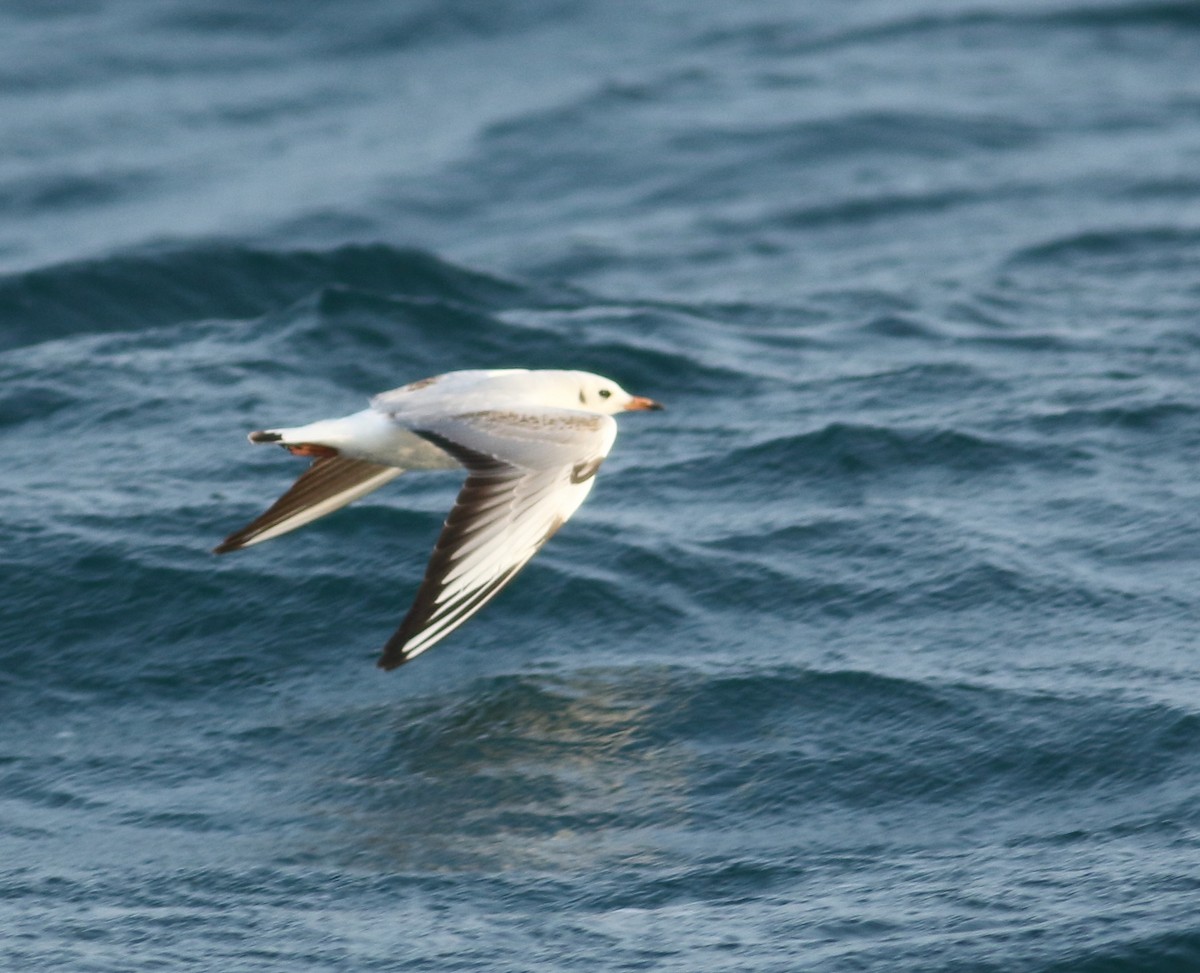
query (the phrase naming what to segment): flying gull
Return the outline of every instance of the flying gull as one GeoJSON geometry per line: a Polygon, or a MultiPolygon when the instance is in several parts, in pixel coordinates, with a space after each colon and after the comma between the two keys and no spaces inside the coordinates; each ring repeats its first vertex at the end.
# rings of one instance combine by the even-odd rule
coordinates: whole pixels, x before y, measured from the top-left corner
{"type": "Polygon", "coordinates": [[[618,427],[611,415],[622,411],[662,409],[655,400],[628,394],[610,379],[577,370],[462,370],[424,379],[375,396],[366,411],[296,427],[250,432],[251,443],[276,443],[296,455],[314,458],[312,464],[264,514],[217,545],[215,553],[228,553],[277,537],[347,505],[408,471],[465,467],[468,474],[438,539],[411,608],[379,658],[379,667],[393,669],[417,656],[464,623],[501,590],[580,506],[594,485],[595,474],[614,443],[618,427]]]}

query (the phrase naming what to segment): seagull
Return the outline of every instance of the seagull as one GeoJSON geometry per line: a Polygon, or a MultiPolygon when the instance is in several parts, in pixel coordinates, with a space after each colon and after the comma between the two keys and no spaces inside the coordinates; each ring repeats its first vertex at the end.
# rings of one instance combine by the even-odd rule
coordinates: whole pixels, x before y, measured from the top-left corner
{"type": "Polygon", "coordinates": [[[314,462],[261,517],[222,540],[213,553],[229,553],[278,537],[349,504],[409,471],[465,467],[468,474],[437,541],[411,608],[384,648],[377,665],[388,671],[408,662],[459,627],[496,595],[583,503],[617,435],[615,412],[662,409],[653,399],[631,395],[610,379],[582,371],[506,369],[457,371],[423,379],[373,397],[368,409],[340,418],[322,420],[301,426],[250,432],[250,443],[276,445],[314,462]]]}

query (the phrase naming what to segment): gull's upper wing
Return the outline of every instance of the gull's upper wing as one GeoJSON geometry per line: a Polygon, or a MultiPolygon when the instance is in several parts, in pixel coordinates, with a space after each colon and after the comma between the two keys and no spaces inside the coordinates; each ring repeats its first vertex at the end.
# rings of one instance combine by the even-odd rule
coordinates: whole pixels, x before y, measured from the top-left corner
{"type": "Polygon", "coordinates": [[[484,410],[451,416],[404,417],[404,424],[454,457],[466,467],[469,474],[439,537],[414,602],[402,624],[386,645],[378,665],[389,670],[415,657],[462,624],[496,594],[578,508],[594,484],[594,476],[615,440],[616,424],[612,417],[561,409],[525,408],[518,410],[484,410]]]}
{"type": "Polygon", "coordinates": [[[270,508],[254,521],[228,537],[214,549],[214,553],[225,553],[241,549],[291,531],[348,504],[401,475],[403,469],[338,456],[317,459],[270,508]]]}

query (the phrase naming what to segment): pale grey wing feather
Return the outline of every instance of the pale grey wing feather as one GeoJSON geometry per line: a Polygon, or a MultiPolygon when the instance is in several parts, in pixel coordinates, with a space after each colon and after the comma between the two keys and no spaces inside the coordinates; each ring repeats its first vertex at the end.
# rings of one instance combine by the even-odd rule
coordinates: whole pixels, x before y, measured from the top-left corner
{"type": "Polygon", "coordinates": [[[594,484],[594,477],[615,436],[615,425],[609,417],[591,416],[584,427],[569,416],[567,426],[556,426],[548,409],[537,412],[539,423],[517,424],[515,434],[511,418],[478,415],[454,417],[439,425],[457,435],[454,440],[431,430],[413,429],[458,459],[468,470],[468,477],[441,532],[411,609],[385,648],[378,664],[388,670],[412,659],[460,626],[500,591],[583,502],[594,484]],[[541,466],[519,466],[510,456],[528,464],[535,459],[541,466]]]}
{"type": "Polygon", "coordinates": [[[232,534],[214,549],[214,553],[225,553],[238,550],[284,534],[336,510],[388,483],[403,473],[402,469],[339,456],[318,458],[271,507],[247,526],[232,534]]]}

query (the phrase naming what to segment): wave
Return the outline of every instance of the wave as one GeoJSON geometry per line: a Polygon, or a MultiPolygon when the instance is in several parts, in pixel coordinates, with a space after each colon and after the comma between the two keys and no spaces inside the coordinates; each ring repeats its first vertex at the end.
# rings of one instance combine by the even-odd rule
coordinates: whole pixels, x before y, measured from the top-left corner
{"type": "Polygon", "coordinates": [[[1200,715],[1157,704],[1021,694],[997,689],[913,681],[854,671],[802,672],[784,670],[747,677],[717,677],[659,692],[661,700],[645,732],[655,739],[681,738],[695,741],[700,754],[713,749],[711,767],[702,756],[695,770],[696,785],[725,812],[757,815],[769,810],[793,815],[799,808],[824,806],[875,808],[909,802],[936,807],[987,806],[991,801],[1025,802],[1034,807],[1052,807],[1064,792],[1090,796],[1098,803],[1127,801],[1124,811],[1138,818],[1154,816],[1137,800],[1154,787],[1171,788],[1188,766],[1188,754],[1200,741],[1200,715]],[[750,746],[744,761],[729,760],[727,751],[750,746]]]}
{"type": "Polygon", "coordinates": [[[7,218],[25,219],[36,214],[61,212],[90,207],[99,207],[123,201],[135,194],[142,195],[152,191],[156,177],[151,170],[131,172],[110,172],[103,176],[72,173],[42,174],[21,179],[9,179],[0,184],[0,213],[7,218]]]}
{"type": "Polygon", "coordinates": [[[1200,227],[1178,224],[1117,226],[1064,235],[1020,248],[1004,261],[997,283],[1002,296],[1015,303],[1022,317],[1053,320],[1056,333],[1094,342],[1112,340],[1111,321],[1118,318],[1137,322],[1137,329],[1152,334],[1157,344],[1187,342],[1200,304],[1195,288],[1180,284],[1200,273],[1200,227]],[[1163,323],[1175,328],[1174,334],[1160,331],[1163,323]]]}
{"type": "Polygon", "coordinates": [[[1094,230],[1066,236],[1023,248],[1012,255],[1007,262],[1008,267],[1027,265],[1042,267],[1048,263],[1060,266],[1091,263],[1113,257],[1141,257],[1158,254],[1168,257],[1181,251],[1195,257],[1195,251],[1200,245],[1200,229],[1175,226],[1135,227],[1111,230],[1094,230]]]}
{"type": "Polygon", "coordinates": [[[825,160],[840,160],[847,156],[859,159],[876,155],[943,160],[980,150],[992,158],[999,152],[1028,148],[1041,138],[1037,129],[1029,124],[1000,117],[964,116],[913,111],[893,110],[841,114],[820,120],[769,124],[695,130],[675,138],[672,146],[683,152],[707,155],[726,147],[743,154],[747,148],[779,165],[815,164],[825,160]]]}
{"type": "MultiPolygon", "coordinates": [[[[565,827],[634,830],[670,819],[673,808],[688,807],[693,823],[793,820],[796,814],[884,813],[901,808],[941,818],[968,806],[1037,818],[1069,802],[1077,811],[1073,825],[1096,834],[1115,827],[1164,825],[1172,810],[1170,795],[1181,776],[1193,773],[1188,757],[1200,742],[1200,715],[1157,704],[1023,693],[989,687],[906,679],[855,670],[809,671],[789,667],[726,675],[677,666],[640,666],[637,680],[602,670],[590,674],[499,676],[478,680],[468,693],[422,695],[388,720],[389,743],[384,753],[358,753],[349,787],[376,809],[397,808],[432,792],[471,812],[473,833],[510,832],[519,812],[522,833],[546,835],[565,827]],[[636,779],[637,796],[606,801],[599,818],[580,817],[580,793],[636,779]],[[563,812],[554,796],[571,790],[574,813],[563,812]],[[1165,802],[1157,812],[1144,798],[1155,793],[1165,802]],[[480,785],[491,795],[481,802],[480,785]]],[[[1064,832],[1047,818],[1043,838],[1064,832]]],[[[380,713],[362,713],[363,722],[378,721],[380,713]]]]}
{"type": "Polygon", "coordinates": [[[540,306],[563,299],[563,291],[519,284],[452,264],[423,251],[376,245],[347,245],[327,251],[273,251],[232,244],[209,244],[133,253],[27,271],[0,279],[0,313],[9,325],[0,339],[0,350],[71,336],[128,330],[134,320],[138,330],[203,319],[254,319],[326,290],[341,288],[416,299],[427,298],[493,309],[519,306],[540,306]]]}
{"type": "Polygon", "coordinates": [[[938,468],[962,474],[985,474],[1013,465],[1057,466],[1070,459],[1057,444],[1038,445],[999,436],[938,427],[903,427],[832,421],[807,431],[781,435],[716,455],[673,463],[659,471],[675,482],[703,481],[706,491],[750,479],[763,491],[794,490],[797,482],[818,482],[825,478],[841,481],[856,477],[880,478],[897,471],[938,468]]]}
{"type": "MultiPolygon", "coordinates": [[[[345,246],[326,251],[273,251],[242,246],[209,244],[58,266],[0,278],[0,313],[10,324],[0,338],[0,353],[57,341],[128,336],[109,344],[78,344],[70,354],[59,348],[53,363],[38,356],[7,356],[3,425],[50,418],[57,411],[88,400],[94,408],[107,408],[99,385],[84,391],[73,373],[108,359],[105,382],[146,382],[140,371],[173,367],[170,349],[188,349],[179,366],[190,363],[189,379],[206,378],[230,395],[260,398],[264,390],[290,374],[329,379],[361,396],[417,377],[463,367],[576,367],[612,375],[629,387],[651,390],[670,400],[672,387],[697,396],[752,388],[753,375],[730,366],[730,353],[753,347],[706,308],[611,301],[551,283],[517,282],[449,263],[425,252],[378,245],[345,246]]],[[[113,388],[112,403],[130,400],[113,388]]]]}
{"type": "Polygon", "coordinates": [[[1200,413],[1200,405],[1182,402],[1160,401],[1072,408],[1038,414],[1031,417],[1031,425],[1042,432],[1053,433],[1093,430],[1103,431],[1120,430],[1136,433],[1150,432],[1163,433],[1194,428],[1197,417],[1200,413]]]}
{"type": "Polygon", "coordinates": [[[763,20],[728,28],[711,29],[698,36],[697,43],[700,48],[738,46],[747,47],[756,55],[770,58],[801,53],[817,54],[866,45],[874,47],[899,41],[926,40],[937,34],[1004,30],[1026,37],[1030,33],[1056,28],[1067,29],[1119,28],[1144,29],[1168,28],[1187,30],[1200,29],[1200,13],[1190,0],[1162,0],[1158,2],[1131,1],[1122,3],[1084,3],[1043,10],[1034,8],[1009,10],[971,9],[946,13],[924,13],[847,27],[822,30],[804,29],[791,19],[785,21],[763,20]]]}
{"type": "Polygon", "coordinates": [[[1078,946],[1061,950],[1066,954],[1062,959],[1039,964],[1036,968],[1037,973],[1111,973],[1115,971],[1127,971],[1139,973],[1176,973],[1176,971],[1200,968],[1200,925],[1186,916],[1178,916],[1175,929],[1149,935],[1127,936],[1112,934],[1101,937],[1102,941],[1090,947],[1078,946]]]}

